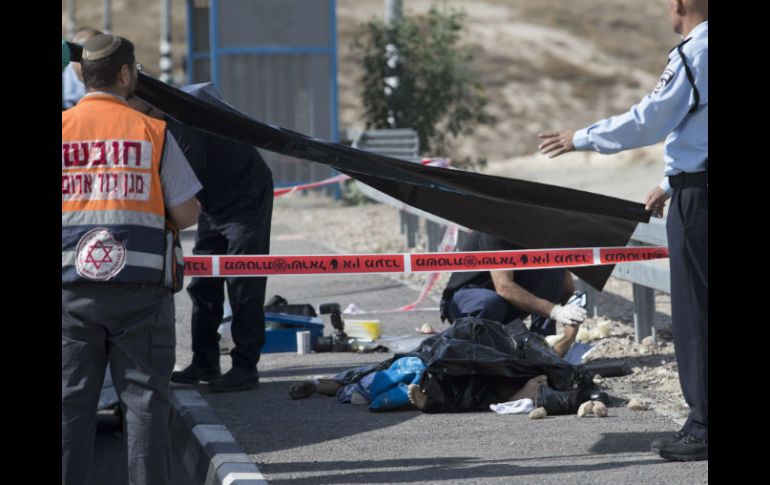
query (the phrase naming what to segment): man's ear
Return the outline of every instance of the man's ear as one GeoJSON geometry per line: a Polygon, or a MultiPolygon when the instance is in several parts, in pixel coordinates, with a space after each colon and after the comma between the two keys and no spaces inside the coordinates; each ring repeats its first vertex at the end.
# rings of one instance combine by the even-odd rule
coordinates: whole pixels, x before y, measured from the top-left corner
{"type": "Polygon", "coordinates": [[[122,65],[120,73],[120,83],[122,87],[127,87],[131,85],[132,68],[127,65],[122,65]]]}

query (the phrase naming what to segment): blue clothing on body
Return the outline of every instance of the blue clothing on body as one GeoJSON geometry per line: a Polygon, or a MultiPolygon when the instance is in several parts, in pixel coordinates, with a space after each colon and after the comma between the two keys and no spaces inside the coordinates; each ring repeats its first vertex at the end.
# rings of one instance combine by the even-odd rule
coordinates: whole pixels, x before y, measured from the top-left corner
{"type": "Polygon", "coordinates": [[[336,396],[337,400],[342,403],[351,403],[353,393],[357,393],[364,397],[367,401],[371,402],[371,395],[370,390],[372,382],[377,372],[371,372],[356,382],[345,385],[338,390],[336,396]]]}
{"type": "Polygon", "coordinates": [[[408,394],[408,385],[418,383],[426,366],[419,357],[402,357],[393,362],[388,369],[376,372],[369,390],[371,399],[369,409],[375,411],[399,408],[409,403],[408,394]]]}
{"type": "Polygon", "coordinates": [[[699,97],[697,108],[693,113],[689,112],[695,101],[695,91],[690,81],[677,46],[668,55],[669,61],[655,89],[626,113],[599,121],[588,127],[574,132],[573,143],[577,150],[592,150],[606,154],[653,144],[666,137],[664,156],[666,176],[660,186],[671,196],[672,190],[667,177],[683,172],[691,173],[707,171],[708,144],[708,21],[704,21],[696,27],[680,45],[688,66],[693,76],[699,97]]]}
{"type": "MultiPolygon", "coordinates": [[[[396,409],[409,404],[408,393],[408,385],[418,383],[426,366],[419,357],[403,357],[393,361],[387,369],[369,373],[359,380],[344,386],[339,389],[336,396],[339,402],[351,402],[353,392],[360,394],[370,402],[369,410],[378,411],[396,409]]],[[[344,379],[347,372],[334,377],[339,382],[344,379]]]]}

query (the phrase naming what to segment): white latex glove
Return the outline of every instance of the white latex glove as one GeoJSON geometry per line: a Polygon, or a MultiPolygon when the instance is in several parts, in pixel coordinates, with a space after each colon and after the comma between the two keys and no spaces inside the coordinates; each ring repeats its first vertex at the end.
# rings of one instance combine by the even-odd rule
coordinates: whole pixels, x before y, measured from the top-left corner
{"type": "Polygon", "coordinates": [[[587,315],[587,310],[577,305],[570,304],[565,306],[559,305],[555,305],[550,313],[550,317],[560,323],[567,325],[572,325],[580,323],[584,321],[587,315]]]}

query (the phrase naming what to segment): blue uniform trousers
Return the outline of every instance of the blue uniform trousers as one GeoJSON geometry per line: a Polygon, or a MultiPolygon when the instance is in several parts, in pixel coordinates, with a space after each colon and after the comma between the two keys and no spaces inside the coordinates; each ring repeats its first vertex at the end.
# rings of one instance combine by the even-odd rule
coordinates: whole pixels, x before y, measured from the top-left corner
{"type": "MultiPolygon", "coordinates": [[[[447,314],[451,322],[458,318],[470,316],[497,321],[504,324],[508,323],[518,318],[525,319],[529,314],[509,303],[493,290],[476,287],[463,287],[454,292],[447,308],[447,314]]],[[[547,270],[527,270],[517,283],[536,296],[554,302],[560,302],[564,289],[564,277],[565,271],[561,269],[551,269],[547,270]]],[[[554,320],[538,315],[532,315],[531,331],[545,335],[554,335],[556,329],[554,320]]]]}
{"type": "Polygon", "coordinates": [[[667,228],[671,276],[671,299],[674,342],[680,382],[685,400],[690,407],[690,413],[683,430],[708,440],[708,188],[704,186],[673,187],[673,194],[667,220],[667,228]]]}
{"type": "MultiPolygon", "coordinates": [[[[232,277],[228,278],[194,278],[187,289],[193,304],[191,332],[194,364],[204,367],[219,367],[219,337],[217,330],[222,321],[224,309],[224,286],[226,281],[227,292],[233,315],[231,325],[234,347],[230,353],[234,367],[256,369],[265,340],[264,304],[267,277],[232,277]]],[[[269,247],[273,196],[271,184],[263,192],[263,197],[255,208],[230,215],[213,217],[200,212],[196,242],[193,253],[197,255],[226,254],[269,254],[269,247]]]]}

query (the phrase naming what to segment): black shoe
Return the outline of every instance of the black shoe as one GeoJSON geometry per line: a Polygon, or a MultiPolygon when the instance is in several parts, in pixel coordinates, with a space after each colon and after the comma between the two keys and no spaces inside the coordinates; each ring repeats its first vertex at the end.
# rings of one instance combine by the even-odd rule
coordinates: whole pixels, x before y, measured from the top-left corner
{"type": "Polygon", "coordinates": [[[181,371],[176,371],[172,372],[171,379],[172,382],[187,384],[196,384],[200,381],[209,382],[220,377],[222,374],[219,366],[207,368],[195,364],[191,364],[181,371]]]}
{"type": "Polygon", "coordinates": [[[651,443],[651,451],[655,453],[659,453],[662,448],[669,445],[674,443],[685,437],[688,434],[683,430],[681,430],[676,433],[668,437],[663,438],[659,438],[655,440],[651,443]]]}
{"type": "Polygon", "coordinates": [[[704,439],[688,434],[681,439],[661,448],[658,454],[664,459],[676,461],[699,461],[708,459],[708,444],[704,439]]]}
{"type": "Polygon", "coordinates": [[[246,369],[233,367],[221,377],[209,383],[209,389],[213,392],[227,392],[254,389],[259,388],[259,375],[257,369],[246,369]]]}
{"type": "Polygon", "coordinates": [[[588,391],[583,391],[580,396],[580,399],[582,399],[581,404],[588,400],[596,401],[600,401],[606,405],[609,406],[610,401],[609,396],[606,392],[597,390],[590,390],[588,391]],[[588,399],[585,399],[586,394],[588,397],[588,399]]]}
{"type": "Polygon", "coordinates": [[[596,389],[585,389],[562,391],[557,391],[543,384],[538,390],[538,394],[536,402],[536,407],[544,407],[548,415],[559,415],[575,413],[583,402],[591,400],[603,402],[605,404],[609,403],[608,395],[604,392],[596,389]]]}
{"type": "Polygon", "coordinates": [[[569,414],[576,411],[581,403],[578,400],[578,391],[557,391],[546,385],[543,385],[539,387],[535,406],[544,408],[549,416],[554,415],[569,414]]]}

